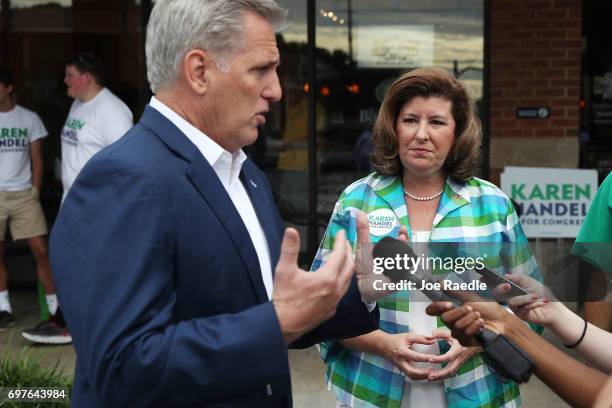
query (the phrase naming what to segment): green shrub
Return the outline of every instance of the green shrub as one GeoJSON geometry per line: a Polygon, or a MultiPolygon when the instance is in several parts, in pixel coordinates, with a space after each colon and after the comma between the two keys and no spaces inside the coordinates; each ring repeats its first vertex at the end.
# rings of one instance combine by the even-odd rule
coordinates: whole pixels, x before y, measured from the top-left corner
{"type": "MultiPolygon", "coordinates": [[[[42,367],[40,363],[45,356],[45,352],[33,352],[32,349],[26,346],[16,355],[9,355],[9,346],[0,360],[0,388],[4,387],[17,388],[30,388],[34,387],[43,388],[67,388],[71,393],[73,380],[62,373],[59,359],[51,369],[42,367]]],[[[23,407],[33,408],[38,407],[66,407],[70,405],[65,402],[50,402],[32,403],[0,401],[0,407],[4,408],[23,407]]],[[[10,344],[11,339],[7,340],[10,344]]]]}

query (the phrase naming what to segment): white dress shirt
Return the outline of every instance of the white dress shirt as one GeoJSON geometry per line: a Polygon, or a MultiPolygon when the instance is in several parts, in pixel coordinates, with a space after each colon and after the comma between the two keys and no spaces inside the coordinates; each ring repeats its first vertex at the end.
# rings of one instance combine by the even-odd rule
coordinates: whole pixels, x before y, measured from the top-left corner
{"type": "Polygon", "coordinates": [[[198,149],[211,166],[224,187],[248,231],[250,237],[256,251],[264,285],[269,299],[271,299],[273,285],[272,268],[267,240],[248,194],[239,177],[243,163],[246,159],[246,154],[241,150],[231,153],[225,150],[204,133],[195,127],[167,106],[153,96],[149,105],[159,112],[176,126],[198,149]]]}

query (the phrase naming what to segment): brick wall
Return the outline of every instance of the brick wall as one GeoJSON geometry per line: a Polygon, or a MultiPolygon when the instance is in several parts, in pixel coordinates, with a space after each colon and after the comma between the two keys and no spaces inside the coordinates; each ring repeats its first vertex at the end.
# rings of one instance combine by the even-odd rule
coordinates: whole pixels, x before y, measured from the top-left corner
{"type": "Polygon", "coordinates": [[[499,182],[499,172],[507,165],[518,165],[554,167],[576,167],[578,159],[579,98],[581,77],[582,0],[491,0],[490,43],[491,47],[490,90],[491,180],[499,182]],[[547,119],[516,119],[516,110],[520,107],[551,107],[551,116],[547,119]],[[559,154],[550,154],[556,148],[559,154]],[[539,151],[533,151],[536,145],[539,151]]]}

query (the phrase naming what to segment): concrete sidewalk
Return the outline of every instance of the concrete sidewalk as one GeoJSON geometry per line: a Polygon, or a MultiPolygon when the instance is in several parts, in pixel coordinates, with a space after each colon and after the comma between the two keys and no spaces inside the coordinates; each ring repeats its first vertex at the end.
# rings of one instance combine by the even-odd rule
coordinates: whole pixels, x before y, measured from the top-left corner
{"type": "MultiPolygon", "coordinates": [[[[36,291],[32,290],[17,290],[11,291],[11,302],[17,323],[4,333],[0,333],[0,355],[3,355],[8,344],[10,354],[14,355],[25,349],[29,353],[43,355],[41,362],[44,366],[53,367],[59,360],[62,371],[68,375],[73,374],[76,357],[72,346],[33,346],[21,336],[21,331],[34,326],[38,323],[39,315],[36,291]],[[7,343],[12,335],[10,344],[7,343]]],[[[333,396],[326,390],[324,382],[324,366],[315,347],[304,350],[293,350],[289,352],[295,408],[328,407],[332,408],[336,405],[333,396]]],[[[568,406],[536,378],[532,377],[529,383],[521,387],[524,402],[523,406],[527,408],[560,408],[568,406]]],[[[545,335],[549,340],[551,336],[545,335]]]]}

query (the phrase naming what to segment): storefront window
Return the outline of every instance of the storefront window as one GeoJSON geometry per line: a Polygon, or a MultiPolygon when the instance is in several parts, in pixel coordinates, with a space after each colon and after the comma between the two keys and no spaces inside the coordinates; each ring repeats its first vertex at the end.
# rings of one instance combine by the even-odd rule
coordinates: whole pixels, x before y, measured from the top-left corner
{"type": "Polygon", "coordinates": [[[72,0],[10,0],[10,12],[9,23],[11,32],[42,32],[49,33],[70,32],[72,28],[71,19],[71,14],[72,0]]]}
{"type": "MultiPolygon", "coordinates": [[[[283,91],[283,101],[273,105],[256,144],[248,149],[249,156],[268,174],[281,213],[287,225],[297,226],[301,234],[305,259],[312,257],[312,242],[318,240],[322,232],[313,233],[314,224],[322,228],[326,225],[338,195],[347,185],[370,172],[367,154],[371,128],[386,88],[401,73],[416,67],[430,65],[441,67],[460,75],[478,100],[482,95],[483,49],[483,0],[442,0],[434,2],[421,0],[278,0],[279,5],[288,10],[287,26],[276,35],[281,57],[279,75],[283,91]],[[308,5],[315,5],[316,60],[310,61],[308,55],[308,5]],[[316,129],[316,168],[309,172],[309,127],[316,129]],[[309,97],[316,96],[314,122],[309,124],[309,97]],[[309,83],[310,66],[315,66],[317,83],[309,83]],[[316,208],[310,208],[309,199],[316,196],[316,208]],[[317,186],[315,191],[309,190],[309,183],[314,180],[317,186]]],[[[0,0],[1,60],[18,74],[17,96],[20,103],[39,113],[51,133],[45,144],[46,174],[53,174],[54,161],[59,155],[58,135],[71,102],[66,96],[62,79],[65,59],[78,52],[91,51],[102,59],[106,75],[106,85],[129,105],[137,120],[150,95],[146,78],[144,51],[144,22],[154,0],[0,0]]],[[[61,191],[60,183],[47,176],[46,183],[54,183],[58,202],[61,191]]],[[[55,215],[51,206],[48,212],[50,221],[55,215]]],[[[55,191],[47,185],[46,192],[55,191]]]]}
{"type": "Polygon", "coordinates": [[[289,10],[289,27],[278,36],[283,66],[280,71],[285,96],[279,107],[280,127],[266,125],[267,144],[264,165],[272,183],[285,219],[291,221],[306,221],[308,210],[308,92],[316,93],[317,183],[317,221],[320,237],[341,191],[352,182],[371,172],[368,153],[371,148],[371,128],[388,85],[402,73],[417,67],[436,66],[454,73],[465,83],[476,100],[482,99],[483,47],[483,0],[445,0],[434,2],[422,0],[379,0],[375,2],[364,0],[316,0],[316,66],[318,83],[314,86],[308,83],[306,1],[286,0],[278,3],[289,10]]]}
{"type": "Polygon", "coordinates": [[[424,66],[434,66],[444,68],[461,76],[477,100],[482,96],[483,38],[482,2],[451,0],[434,2],[415,0],[404,1],[322,0],[317,2],[317,44],[320,48],[318,70],[320,83],[318,91],[319,103],[325,113],[324,125],[319,144],[319,174],[318,213],[329,214],[341,190],[355,180],[368,174],[371,170],[367,153],[371,146],[371,128],[388,85],[402,73],[411,69],[424,66]]]}
{"type": "Polygon", "coordinates": [[[307,33],[306,2],[295,0],[282,0],[278,2],[281,7],[289,10],[286,26],[276,35],[281,58],[281,64],[278,71],[283,93],[282,101],[272,105],[265,127],[261,131],[256,145],[248,149],[251,156],[266,173],[270,181],[279,208],[286,225],[297,228],[302,238],[302,250],[306,249],[308,202],[308,174],[306,165],[308,158],[308,88],[307,33]]]}

